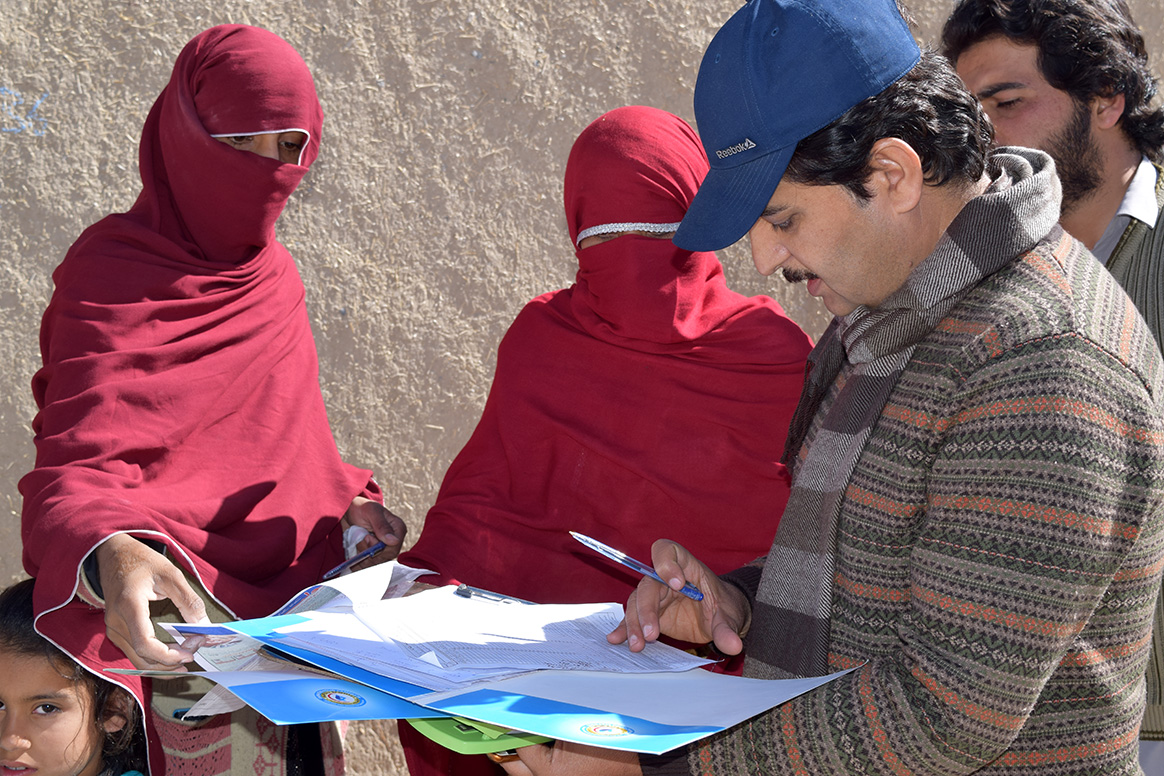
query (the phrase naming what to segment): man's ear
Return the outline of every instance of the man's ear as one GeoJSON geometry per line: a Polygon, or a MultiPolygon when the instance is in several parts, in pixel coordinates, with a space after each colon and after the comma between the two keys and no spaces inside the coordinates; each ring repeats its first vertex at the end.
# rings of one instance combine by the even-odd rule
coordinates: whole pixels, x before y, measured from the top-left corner
{"type": "Polygon", "coordinates": [[[918,206],[925,185],[924,174],[920,158],[916,152],[908,143],[898,138],[882,138],[874,143],[869,154],[869,165],[870,175],[866,183],[876,197],[885,196],[887,203],[895,213],[907,213],[918,206]]]}
{"type": "Polygon", "coordinates": [[[1124,93],[1116,93],[1109,96],[1097,96],[1092,98],[1090,106],[1094,124],[1100,129],[1109,129],[1116,126],[1122,117],[1126,106],[1126,99],[1124,93]]]}

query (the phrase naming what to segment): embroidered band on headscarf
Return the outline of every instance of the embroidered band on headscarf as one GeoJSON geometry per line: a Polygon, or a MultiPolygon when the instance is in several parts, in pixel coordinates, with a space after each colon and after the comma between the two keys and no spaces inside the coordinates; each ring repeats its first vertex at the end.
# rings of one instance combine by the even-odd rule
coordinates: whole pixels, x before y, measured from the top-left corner
{"type": "Polygon", "coordinates": [[[575,245],[579,245],[585,239],[591,236],[610,234],[622,232],[646,232],[659,234],[672,233],[677,229],[680,222],[666,223],[662,224],[639,222],[622,222],[620,223],[604,224],[588,228],[579,232],[575,240],[575,245]]]}

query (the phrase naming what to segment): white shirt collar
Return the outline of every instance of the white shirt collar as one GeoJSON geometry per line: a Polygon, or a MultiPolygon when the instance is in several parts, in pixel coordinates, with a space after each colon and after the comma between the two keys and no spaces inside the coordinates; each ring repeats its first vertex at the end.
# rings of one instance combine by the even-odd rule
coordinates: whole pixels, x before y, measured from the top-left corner
{"type": "Polygon", "coordinates": [[[1159,212],[1156,197],[1157,170],[1146,157],[1142,157],[1116,214],[1107,226],[1102,236],[1092,249],[1092,253],[1102,263],[1106,264],[1132,218],[1145,223],[1150,229],[1155,227],[1159,212]]]}
{"type": "Polygon", "coordinates": [[[1147,157],[1143,157],[1126,191],[1125,196],[1118,210],[1116,215],[1128,215],[1144,223],[1150,228],[1155,227],[1159,211],[1156,196],[1157,170],[1147,157]]]}

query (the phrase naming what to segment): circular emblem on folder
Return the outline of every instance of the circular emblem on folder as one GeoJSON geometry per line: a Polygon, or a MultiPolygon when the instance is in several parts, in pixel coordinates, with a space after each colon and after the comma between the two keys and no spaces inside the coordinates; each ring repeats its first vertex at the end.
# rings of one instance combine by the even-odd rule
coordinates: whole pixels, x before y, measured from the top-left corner
{"type": "Polygon", "coordinates": [[[341,706],[356,707],[366,704],[366,699],[348,691],[338,690],[322,690],[315,693],[316,697],[325,702],[341,706]]]}
{"type": "Polygon", "coordinates": [[[589,724],[582,726],[581,731],[591,735],[603,737],[614,737],[628,735],[633,733],[632,729],[613,723],[604,722],[589,724]]]}

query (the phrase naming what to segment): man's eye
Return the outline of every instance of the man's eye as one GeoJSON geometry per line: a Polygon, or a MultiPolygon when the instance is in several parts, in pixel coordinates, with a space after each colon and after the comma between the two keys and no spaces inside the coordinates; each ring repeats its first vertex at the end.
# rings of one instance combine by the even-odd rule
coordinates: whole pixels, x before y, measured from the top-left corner
{"type": "Polygon", "coordinates": [[[1021,98],[1013,98],[1011,99],[997,102],[996,106],[1001,109],[1007,109],[1015,107],[1022,101],[1021,98]]]}

